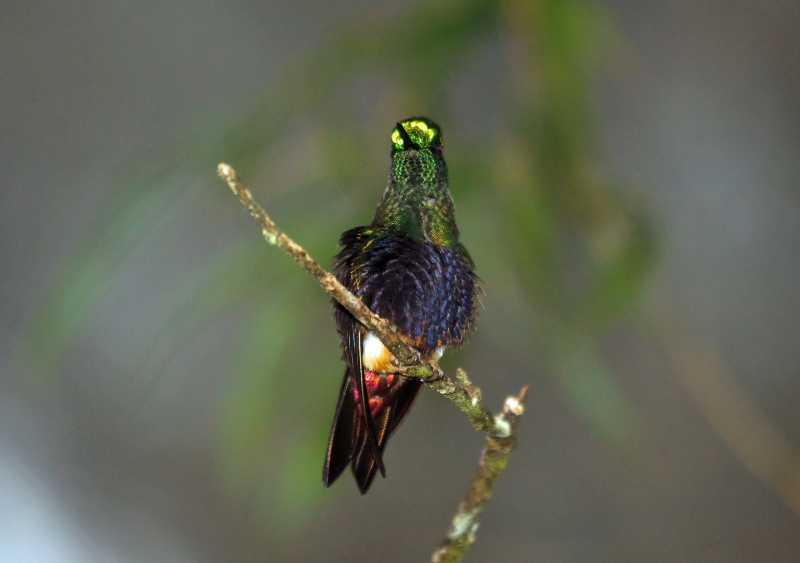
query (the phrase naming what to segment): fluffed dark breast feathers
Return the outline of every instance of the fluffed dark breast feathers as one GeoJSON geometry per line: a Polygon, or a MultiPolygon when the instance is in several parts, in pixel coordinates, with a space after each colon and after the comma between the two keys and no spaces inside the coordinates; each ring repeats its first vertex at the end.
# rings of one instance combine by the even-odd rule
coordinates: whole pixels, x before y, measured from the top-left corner
{"type": "MultiPolygon", "coordinates": [[[[371,239],[365,227],[345,232],[340,243],[345,247],[336,259],[334,271],[341,282],[358,296],[375,313],[391,322],[412,339],[421,351],[429,352],[440,346],[457,347],[467,338],[472,329],[479,300],[478,277],[474,274],[470,259],[462,246],[444,247],[411,239],[401,235],[389,234],[377,239],[371,239]]],[[[340,322],[341,315],[350,315],[337,304],[336,313],[337,325],[342,333],[340,322]]]]}

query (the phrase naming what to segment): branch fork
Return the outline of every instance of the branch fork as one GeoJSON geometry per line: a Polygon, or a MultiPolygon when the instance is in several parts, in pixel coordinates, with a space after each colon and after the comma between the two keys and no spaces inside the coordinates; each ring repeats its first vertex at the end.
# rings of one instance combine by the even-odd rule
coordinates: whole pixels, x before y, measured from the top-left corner
{"type": "Polygon", "coordinates": [[[467,549],[475,540],[479,514],[491,496],[496,477],[502,472],[515,445],[514,431],[518,418],[524,413],[524,401],[528,388],[524,387],[517,396],[508,396],[499,415],[493,415],[483,404],[481,390],[471,382],[463,369],[457,368],[454,380],[446,375],[435,361],[420,361],[420,352],[405,343],[392,325],[384,319],[376,315],[310,256],[308,252],[277,227],[241,181],[232,167],[224,163],[219,163],[218,173],[262,229],[262,235],[270,245],[276,246],[288,254],[305,270],[315,278],[323,290],[349,311],[359,322],[378,337],[394,356],[401,376],[420,380],[429,387],[451,400],[468,418],[475,429],[486,433],[486,443],[471,483],[461,503],[444,540],[432,557],[432,563],[453,563],[461,561],[467,549]]]}

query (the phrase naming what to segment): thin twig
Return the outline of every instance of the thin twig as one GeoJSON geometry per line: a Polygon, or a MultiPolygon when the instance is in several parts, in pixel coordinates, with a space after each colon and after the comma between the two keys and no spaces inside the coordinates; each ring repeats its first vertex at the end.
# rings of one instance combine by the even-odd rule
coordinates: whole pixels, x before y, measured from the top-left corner
{"type": "Polygon", "coordinates": [[[523,402],[528,387],[523,388],[518,397],[508,397],[500,414],[495,416],[483,404],[481,390],[470,381],[462,369],[457,369],[455,379],[446,376],[435,361],[420,362],[420,352],[403,342],[397,331],[389,322],[374,314],[330,273],[323,268],[300,246],[278,228],[242,183],[231,166],[220,163],[217,172],[261,227],[265,240],[289,254],[300,266],[314,277],[322,288],[353,315],[361,323],[378,337],[394,355],[402,376],[422,380],[426,385],[451,400],[468,417],[474,429],[487,432],[486,444],[471,484],[461,504],[446,538],[434,554],[433,561],[439,563],[460,561],[468,547],[474,542],[478,516],[491,495],[496,478],[503,469],[515,444],[513,432],[518,418],[524,411],[523,402]]]}
{"type": "MultiPolygon", "coordinates": [[[[460,505],[445,539],[433,555],[431,563],[455,563],[461,561],[466,551],[475,540],[475,536],[478,526],[478,517],[491,496],[496,479],[505,467],[515,444],[515,439],[512,433],[505,437],[496,437],[489,434],[477,468],[466,494],[460,505]]],[[[516,397],[508,397],[498,418],[512,430],[516,424],[517,420],[524,412],[524,399],[528,389],[526,385],[516,397]]]]}
{"type": "MultiPolygon", "coordinates": [[[[262,228],[262,235],[269,244],[276,246],[290,255],[300,266],[314,277],[322,288],[343,306],[380,339],[398,359],[401,365],[413,365],[419,362],[419,353],[402,342],[398,334],[388,322],[371,312],[360,300],[351,293],[331,274],[324,269],[299,245],[279,229],[254,198],[249,190],[243,185],[232,167],[221,162],[218,166],[218,175],[226,181],[233,192],[262,228]]],[[[413,375],[422,379],[431,375],[421,371],[413,375]]]]}

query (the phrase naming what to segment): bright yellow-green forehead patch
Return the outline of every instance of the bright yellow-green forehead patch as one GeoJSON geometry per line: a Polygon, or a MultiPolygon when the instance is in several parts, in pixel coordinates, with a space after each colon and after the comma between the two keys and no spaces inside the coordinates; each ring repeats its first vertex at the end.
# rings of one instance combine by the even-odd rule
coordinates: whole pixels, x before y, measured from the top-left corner
{"type": "Polygon", "coordinates": [[[396,149],[401,150],[404,148],[404,141],[397,127],[393,131],[391,137],[393,144],[396,149]]]}
{"type": "MultiPolygon", "coordinates": [[[[441,132],[437,125],[425,119],[409,119],[400,123],[410,140],[420,148],[429,148],[433,145],[442,145],[441,132]]],[[[409,147],[404,147],[404,140],[398,127],[392,133],[392,141],[396,149],[401,150],[409,147]]]]}

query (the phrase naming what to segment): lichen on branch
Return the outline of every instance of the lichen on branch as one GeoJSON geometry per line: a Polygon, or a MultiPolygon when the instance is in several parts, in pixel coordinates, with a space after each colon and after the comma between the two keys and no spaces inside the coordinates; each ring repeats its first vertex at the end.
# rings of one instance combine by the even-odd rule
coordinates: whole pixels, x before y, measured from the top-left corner
{"type": "Polygon", "coordinates": [[[419,352],[402,341],[395,328],[386,320],[376,315],[310,256],[308,252],[277,227],[241,181],[232,167],[224,163],[219,163],[218,173],[260,226],[265,240],[290,255],[301,267],[315,278],[323,290],[344,307],[364,326],[376,335],[393,354],[402,376],[421,380],[429,387],[452,401],[468,418],[475,429],[486,433],[486,443],[471,483],[460,505],[445,539],[433,555],[433,563],[459,562],[468,548],[475,540],[479,514],[491,496],[495,481],[504,468],[515,445],[514,430],[518,419],[524,412],[523,402],[528,388],[523,388],[518,396],[508,397],[500,414],[494,416],[483,404],[481,390],[470,381],[462,369],[457,369],[454,379],[445,375],[435,361],[421,361],[419,352]]]}

